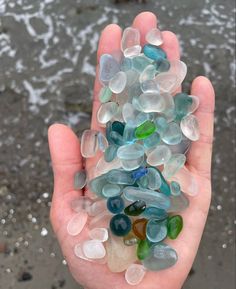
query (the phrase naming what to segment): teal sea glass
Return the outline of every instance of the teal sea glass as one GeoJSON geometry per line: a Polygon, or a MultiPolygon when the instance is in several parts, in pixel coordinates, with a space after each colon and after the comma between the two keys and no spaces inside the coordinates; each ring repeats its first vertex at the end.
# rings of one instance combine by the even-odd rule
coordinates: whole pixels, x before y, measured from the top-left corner
{"type": "Polygon", "coordinates": [[[110,229],[113,234],[120,237],[123,236],[127,235],[130,232],[132,225],[130,218],[127,215],[123,214],[117,214],[113,216],[110,221],[110,229]]]}
{"type": "Polygon", "coordinates": [[[148,44],[143,47],[143,52],[145,56],[153,60],[158,61],[159,61],[166,58],[167,56],[163,49],[160,48],[150,44],[148,44]]]}

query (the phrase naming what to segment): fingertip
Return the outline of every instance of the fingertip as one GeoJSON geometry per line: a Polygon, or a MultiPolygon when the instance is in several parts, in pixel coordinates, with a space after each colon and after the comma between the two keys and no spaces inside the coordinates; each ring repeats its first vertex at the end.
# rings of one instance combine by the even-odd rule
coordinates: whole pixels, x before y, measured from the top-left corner
{"type": "Polygon", "coordinates": [[[103,30],[100,38],[98,48],[97,57],[98,63],[102,54],[115,54],[120,52],[120,45],[122,33],[122,30],[120,26],[116,24],[108,24],[103,30]]]}
{"type": "Polygon", "coordinates": [[[215,103],[215,93],[214,88],[211,82],[207,77],[203,76],[199,76],[195,78],[192,84],[191,90],[191,94],[194,95],[195,95],[199,98],[200,102],[199,109],[201,111],[211,112],[210,113],[214,111],[215,103]]]}
{"type": "Polygon", "coordinates": [[[151,12],[147,11],[146,11],[137,15],[134,20],[132,26],[140,31],[141,45],[144,45],[146,42],[145,38],[148,31],[149,31],[157,26],[157,18],[155,14],[151,12]]]}
{"type": "Polygon", "coordinates": [[[51,157],[53,164],[60,165],[64,165],[69,164],[72,162],[76,162],[80,161],[80,147],[79,140],[73,131],[67,126],[66,125],[57,123],[50,126],[48,130],[48,135],[49,145],[51,157]]]}
{"type": "Polygon", "coordinates": [[[180,59],[180,47],[178,39],[175,33],[174,33],[170,31],[163,31],[162,33],[163,39],[163,43],[161,47],[163,49],[164,49],[167,54],[167,58],[170,60],[176,60],[180,59]]]}

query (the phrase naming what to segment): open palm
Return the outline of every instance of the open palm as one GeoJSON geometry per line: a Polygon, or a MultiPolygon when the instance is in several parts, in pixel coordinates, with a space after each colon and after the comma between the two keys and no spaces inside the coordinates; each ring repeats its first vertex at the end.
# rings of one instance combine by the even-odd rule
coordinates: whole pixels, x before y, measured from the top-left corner
{"type": "MultiPolygon", "coordinates": [[[[211,164],[213,129],[214,91],[209,80],[201,76],[192,81],[191,94],[199,97],[200,101],[200,105],[196,113],[200,127],[200,140],[192,144],[187,156],[187,162],[186,166],[190,172],[194,174],[198,183],[199,189],[199,194],[194,197],[190,197],[190,207],[182,213],[184,224],[184,228],[177,240],[168,242],[177,251],[179,259],[176,265],[171,268],[158,272],[147,272],[142,282],[134,288],[141,289],[180,289],[190,270],[196,254],[202,234],[207,216],[211,197],[211,164]]],[[[49,129],[49,142],[54,174],[54,191],[51,212],[51,218],[52,224],[72,274],[75,279],[87,289],[120,289],[133,288],[124,280],[124,273],[111,273],[106,265],[93,263],[77,258],[74,253],[74,246],[82,240],[88,239],[88,228],[85,228],[79,236],[73,237],[68,235],[67,230],[67,224],[74,214],[70,206],[72,200],[83,194],[83,192],[74,189],[74,176],[76,172],[84,168],[88,170],[96,164],[96,159],[88,159],[86,163],[83,162],[80,152],[80,144],[78,139],[71,129],[64,125],[58,124],[54,124],[49,129]]],[[[99,44],[98,53],[98,61],[102,54],[107,53],[111,54],[119,51],[122,32],[121,28],[115,24],[111,24],[106,27],[102,33],[99,44]]],[[[145,12],[140,14],[134,19],[133,26],[139,30],[141,34],[141,46],[145,43],[145,33],[157,25],[157,21],[156,16],[149,12],[145,12]]],[[[177,38],[172,32],[164,31],[163,33],[164,43],[162,47],[166,52],[169,60],[175,60],[180,58],[179,46],[177,38]]],[[[93,109],[91,129],[101,130],[96,119],[96,113],[99,106],[98,95],[100,88],[100,84],[97,76],[95,81],[93,109]]]]}

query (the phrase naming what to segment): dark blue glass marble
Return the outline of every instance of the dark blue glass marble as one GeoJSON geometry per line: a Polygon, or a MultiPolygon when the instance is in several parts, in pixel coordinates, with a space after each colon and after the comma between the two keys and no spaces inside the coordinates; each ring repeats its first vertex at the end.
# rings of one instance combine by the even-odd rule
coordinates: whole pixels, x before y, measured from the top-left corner
{"type": "Polygon", "coordinates": [[[124,236],[128,234],[130,232],[132,225],[130,218],[127,215],[123,214],[118,214],[114,216],[113,216],[110,221],[110,228],[113,234],[117,236],[124,236]]]}
{"type": "Polygon", "coordinates": [[[110,212],[114,214],[118,214],[118,213],[122,212],[125,206],[123,198],[119,196],[114,196],[116,197],[112,197],[108,198],[107,203],[107,207],[110,212]]]}

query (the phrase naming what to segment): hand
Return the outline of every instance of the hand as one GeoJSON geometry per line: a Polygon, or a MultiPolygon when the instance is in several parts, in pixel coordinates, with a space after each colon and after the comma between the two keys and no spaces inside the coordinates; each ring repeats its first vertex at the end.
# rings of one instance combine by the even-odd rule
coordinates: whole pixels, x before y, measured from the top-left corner
{"type": "MultiPolygon", "coordinates": [[[[191,149],[188,154],[186,167],[195,175],[199,186],[200,193],[194,197],[190,197],[190,205],[188,209],[182,213],[184,224],[184,228],[177,240],[168,242],[173,246],[179,255],[179,259],[176,265],[171,268],[157,272],[147,272],[142,282],[134,288],[143,289],[180,289],[184,282],[192,266],[199,244],[207,217],[211,196],[211,163],[213,132],[214,90],[209,80],[204,77],[200,76],[193,81],[191,88],[191,94],[199,97],[200,101],[200,105],[196,113],[195,113],[199,121],[201,135],[199,141],[193,143],[191,149]]],[[[83,168],[83,163],[80,151],[80,144],[78,139],[71,129],[61,124],[54,124],[49,129],[49,143],[54,174],[54,190],[51,211],[51,221],[66,260],[74,278],[87,289],[127,289],[132,287],[125,282],[124,273],[113,273],[109,271],[106,265],[97,264],[85,261],[76,257],[73,251],[74,246],[81,240],[85,239],[89,228],[85,228],[79,236],[75,237],[69,236],[67,232],[67,224],[74,213],[70,207],[71,201],[83,193],[74,189],[74,174],[83,168]]],[[[102,33],[99,44],[98,53],[98,60],[103,53],[112,53],[120,49],[120,44],[122,33],[121,28],[115,24],[111,24],[106,27],[102,33]]],[[[145,12],[140,14],[134,19],[133,26],[140,30],[142,45],[144,45],[145,33],[157,25],[157,18],[151,13],[145,12]]],[[[164,41],[163,48],[166,52],[169,59],[174,60],[180,58],[179,45],[175,34],[168,31],[163,32],[164,41]]],[[[94,96],[91,128],[98,130],[100,129],[96,119],[96,112],[99,106],[98,95],[100,87],[97,73],[94,91],[94,96]]],[[[85,165],[87,169],[95,165],[96,160],[88,159],[85,165]]]]}

